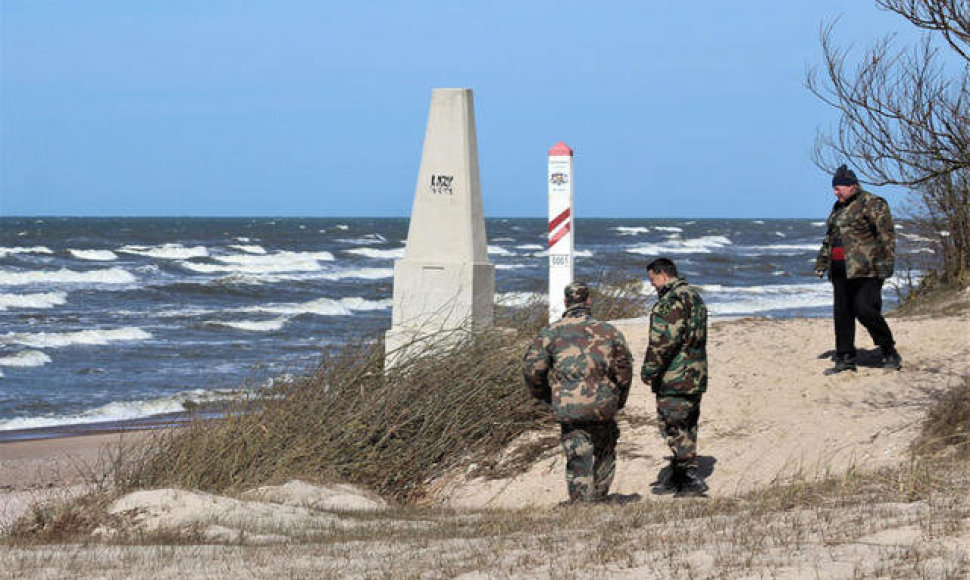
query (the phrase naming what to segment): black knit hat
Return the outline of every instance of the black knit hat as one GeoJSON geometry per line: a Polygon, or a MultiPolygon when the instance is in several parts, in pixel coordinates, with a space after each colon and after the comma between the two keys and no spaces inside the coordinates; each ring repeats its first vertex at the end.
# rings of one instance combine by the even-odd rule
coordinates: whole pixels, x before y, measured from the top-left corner
{"type": "Polygon", "coordinates": [[[588,285],[582,282],[574,282],[568,285],[567,285],[564,291],[566,302],[571,305],[584,303],[590,297],[590,290],[588,285]]]}
{"type": "Polygon", "coordinates": [[[832,186],[845,186],[858,185],[858,180],[854,172],[848,168],[844,163],[834,172],[832,180],[832,186]]]}

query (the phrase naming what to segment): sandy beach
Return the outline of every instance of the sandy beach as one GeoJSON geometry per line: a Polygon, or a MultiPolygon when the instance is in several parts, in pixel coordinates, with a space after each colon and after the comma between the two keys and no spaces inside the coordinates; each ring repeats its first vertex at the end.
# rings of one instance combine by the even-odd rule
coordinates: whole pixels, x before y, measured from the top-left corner
{"type": "MultiPolygon", "coordinates": [[[[943,390],[970,375],[970,318],[966,315],[896,317],[889,319],[905,363],[901,372],[869,367],[879,356],[862,328],[857,335],[861,364],[858,372],[825,376],[834,337],[830,319],[744,319],[714,323],[710,329],[710,386],[702,407],[698,452],[711,489],[709,502],[738,498],[747,492],[795,479],[814,480],[829,474],[863,473],[905,463],[928,406],[943,390]]],[[[51,559],[42,576],[54,577],[77,566],[105,577],[156,575],[160,577],[236,577],[229,562],[245,554],[248,575],[308,574],[313,570],[330,570],[330,577],[388,575],[404,563],[431,570],[440,559],[480,554],[481,547],[445,539],[421,540],[423,548],[388,545],[383,540],[338,542],[325,549],[282,531],[289,525],[302,529],[353,527],[338,513],[371,497],[351,489],[325,490],[293,483],[232,499],[168,489],[119,499],[118,514],[139,514],[129,521],[156,530],[164,524],[202,530],[208,544],[285,544],[274,549],[207,546],[179,547],[166,558],[145,555],[148,548],[99,544],[67,555],[58,547],[18,547],[7,554],[9,569],[28,570],[32,562],[51,559]],[[313,512],[313,503],[336,494],[351,502],[313,512]],[[192,559],[205,552],[203,563],[192,559]]],[[[7,525],[32,503],[77,493],[105,467],[106,453],[135,435],[108,434],[0,444],[0,523],[7,525]]],[[[513,514],[546,513],[565,497],[562,456],[551,431],[527,433],[523,442],[546,438],[550,447],[527,471],[506,479],[488,479],[455,472],[434,482],[427,508],[488,519],[513,514]]],[[[615,494],[640,498],[638,506],[686,504],[650,495],[649,485],[665,462],[667,451],[656,431],[652,395],[636,378],[628,406],[620,418],[621,436],[615,494]]],[[[878,523],[875,544],[943,554],[940,566],[961,570],[970,546],[970,520],[965,499],[947,498],[949,509],[959,519],[940,537],[913,532],[914,523],[934,511],[934,504],[874,506],[881,516],[833,512],[825,518],[865,518],[878,523]]],[[[852,577],[861,565],[873,567],[879,553],[829,547],[822,538],[786,560],[789,578],[810,577],[809,568],[825,577],[852,577]]],[[[656,549],[645,547],[629,559],[634,564],[614,577],[667,577],[646,563],[662,557],[656,549]]],[[[637,370],[645,348],[646,326],[643,320],[617,321],[635,354],[637,370]]],[[[492,577],[488,567],[499,561],[518,571],[504,551],[491,564],[472,564],[467,578],[492,577]]],[[[628,517],[622,505],[581,517],[628,517]]],[[[698,577],[717,577],[717,558],[698,568],[698,577]]],[[[398,520],[365,520],[386,530],[413,524],[398,520]]],[[[552,577],[557,569],[541,566],[523,576],[552,577]]],[[[759,569],[779,571],[769,561],[759,569]]],[[[681,561],[669,554],[666,566],[681,561]]],[[[443,516],[433,525],[441,525],[452,516],[443,516]]]]}

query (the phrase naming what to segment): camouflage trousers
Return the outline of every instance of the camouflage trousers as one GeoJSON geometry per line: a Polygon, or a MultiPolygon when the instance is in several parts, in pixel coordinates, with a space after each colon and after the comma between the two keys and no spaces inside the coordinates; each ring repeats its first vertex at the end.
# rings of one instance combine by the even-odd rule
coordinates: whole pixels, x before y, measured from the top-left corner
{"type": "Polygon", "coordinates": [[[605,498],[612,483],[615,472],[616,455],[615,451],[620,432],[615,420],[606,421],[561,423],[561,442],[566,458],[566,480],[570,501],[593,501],[605,498]]]}
{"type": "Polygon", "coordinates": [[[696,467],[696,455],[698,424],[702,394],[695,395],[663,396],[657,396],[657,402],[658,422],[661,434],[673,453],[673,463],[688,466],[696,467]]]}

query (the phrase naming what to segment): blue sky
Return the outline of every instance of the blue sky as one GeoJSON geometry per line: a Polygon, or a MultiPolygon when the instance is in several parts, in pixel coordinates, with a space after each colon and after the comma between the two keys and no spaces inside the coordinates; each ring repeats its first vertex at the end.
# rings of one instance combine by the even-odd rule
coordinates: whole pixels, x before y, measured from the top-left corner
{"type": "MultiPolygon", "coordinates": [[[[388,1],[102,1],[2,0],[0,14],[0,215],[291,216],[405,216],[410,212],[432,87],[469,87],[474,89],[484,204],[487,217],[546,215],[546,151],[560,139],[575,148],[576,214],[583,217],[814,217],[826,215],[832,200],[828,178],[810,162],[816,130],[833,126],[838,116],[802,87],[806,68],[820,63],[819,27],[837,18],[842,44],[860,49],[887,33],[898,32],[903,43],[916,37],[911,27],[867,1],[778,2],[768,1],[680,3],[671,0],[522,2],[388,1]]],[[[898,192],[882,191],[894,204],[903,198],[898,192]]]]}

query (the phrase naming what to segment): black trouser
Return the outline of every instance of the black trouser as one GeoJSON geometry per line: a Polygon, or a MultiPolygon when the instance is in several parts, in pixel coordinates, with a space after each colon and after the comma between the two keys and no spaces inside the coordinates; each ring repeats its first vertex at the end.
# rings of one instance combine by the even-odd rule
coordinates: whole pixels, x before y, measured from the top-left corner
{"type": "Polygon", "coordinates": [[[842,273],[833,268],[831,281],[833,285],[834,297],[834,320],[837,354],[841,356],[855,355],[855,322],[856,318],[866,328],[875,344],[879,346],[884,355],[891,353],[895,344],[890,328],[881,313],[882,301],[881,293],[883,280],[875,278],[864,278],[846,279],[843,266],[842,273]]]}

